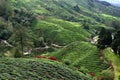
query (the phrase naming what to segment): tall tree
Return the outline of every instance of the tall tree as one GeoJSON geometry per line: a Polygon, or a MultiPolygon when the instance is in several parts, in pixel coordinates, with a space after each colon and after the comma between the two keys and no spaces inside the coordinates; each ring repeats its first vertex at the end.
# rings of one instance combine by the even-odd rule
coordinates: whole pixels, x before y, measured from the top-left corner
{"type": "Polygon", "coordinates": [[[14,33],[10,39],[9,38],[9,42],[11,42],[13,46],[14,45],[16,47],[20,48],[16,50],[19,50],[19,53],[20,51],[23,56],[24,51],[29,50],[27,49],[33,46],[33,44],[30,38],[27,30],[25,26],[23,26],[20,24],[16,23],[14,26],[14,33]]]}
{"type": "Polygon", "coordinates": [[[105,29],[106,28],[102,28],[99,34],[98,44],[97,47],[101,49],[107,48],[106,47],[111,45],[112,41],[112,36],[110,31],[105,29]]]}
{"type": "Polygon", "coordinates": [[[120,30],[118,31],[117,32],[114,37],[114,39],[112,43],[112,48],[115,53],[120,55],[120,30]]]}
{"type": "Polygon", "coordinates": [[[18,44],[20,45],[22,53],[23,55],[24,50],[23,52],[24,44],[25,34],[25,30],[23,26],[19,24],[18,23],[14,29],[15,29],[15,39],[16,39],[18,44]]]}

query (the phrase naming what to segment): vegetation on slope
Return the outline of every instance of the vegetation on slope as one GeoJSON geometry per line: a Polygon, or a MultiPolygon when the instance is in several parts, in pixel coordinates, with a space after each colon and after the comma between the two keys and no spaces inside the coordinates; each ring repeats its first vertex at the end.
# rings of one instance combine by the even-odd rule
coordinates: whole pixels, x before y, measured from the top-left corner
{"type": "Polygon", "coordinates": [[[43,36],[46,40],[46,42],[54,43],[60,45],[66,45],[72,42],[77,41],[88,41],[90,37],[90,33],[89,33],[85,30],[84,30],[80,24],[72,22],[66,21],[60,19],[52,18],[48,18],[46,22],[46,20],[41,20],[37,22],[36,26],[34,25],[35,26],[35,30],[40,30],[41,32],[41,36],[43,36]]]}
{"type": "Polygon", "coordinates": [[[106,69],[109,68],[110,65],[109,62],[104,62],[104,59],[99,59],[101,58],[101,54],[99,50],[98,51],[97,47],[87,42],[74,42],[70,44],[62,49],[57,51],[53,53],[48,54],[48,55],[52,55],[56,56],[56,57],[64,62],[66,62],[66,61],[70,63],[70,65],[71,65],[78,68],[84,67],[85,68],[89,70],[86,72],[93,72],[97,75],[98,75],[102,72],[101,71],[106,69]]]}
{"type": "MultiPolygon", "coordinates": [[[[108,3],[104,2],[101,2],[97,0],[24,0],[26,1],[18,0],[11,0],[11,5],[9,1],[10,0],[0,0],[3,4],[0,3],[0,41],[0,45],[1,53],[8,52],[15,55],[13,56],[16,57],[23,57],[25,52],[29,52],[33,53],[37,52],[41,53],[41,49],[43,49],[47,52],[49,47],[55,49],[51,51],[57,50],[56,51],[48,54],[48,55],[52,55],[57,57],[63,62],[68,65],[69,64],[72,68],[77,67],[80,72],[83,67],[84,73],[84,74],[89,73],[94,73],[97,77],[103,70],[107,69],[110,65],[108,61],[103,59],[101,56],[101,52],[97,49],[95,45],[90,44],[89,40],[91,36],[97,35],[98,30],[102,27],[113,30],[115,29],[119,29],[120,27],[120,13],[119,15],[120,9],[118,8],[113,6],[108,3]],[[59,50],[52,46],[52,44],[56,44],[54,45],[65,47],[59,50]]],[[[19,76],[22,79],[26,79],[29,74],[30,78],[37,79],[37,78],[42,79],[50,79],[51,77],[57,79],[62,77],[64,79],[75,80],[83,78],[83,79],[87,79],[89,78],[81,77],[82,74],[79,75],[79,72],[71,70],[65,67],[61,69],[61,64],[53,62],[47,62],[43,60],[38,61],[34,60],[27,60],[22,58],[20,59],[2,59],[1,62],[6,64],[1,64],[2,68],[4,66],[3,70],[7,72],[1,75],[1,78],[5,79],[10,76],[11,76],[12,73],[12,78],[18,79],[19,76]],[[60,69],[60,73],[59,75],[55,72],[55,73],[50,71],[55,71],[57,70],[53,68],[49,69],[48,67],[53,67],[53,66],[58,68],[58,69],[58,74],[60,69]],[[37,66],[42,66],[45,70],[49,70],[44,77],[44,70],[37,66]],[[12,72],[6,70],[13,69],[12,66],[14,66],[16,70],[10,71],[12,72]],[[61,73],[61,71],[65,71],[65,73],[61,73]],[[15,60],[19,61],[16,64],[15,60]],[[25,74],[23,70],[27,70],[25,72],[25,74]],[[28,65],[24,66],[22,66],[26,64],[28,65]],[[10,68],[7,67],[8,64],[10,68]],[[16,66],[20,65],[20,67],[16,66]]]]}
{"type": "Polygon", "coordinates": [[[114,54],[116,53],[113,53],[111,48],[107,48],[104,52],[106,58],[110,61],[111,61],[111,62],[113,65],[115,69],[115,80],[119,80],[120,78],[120,56],[116,55],[114,54]]]}
{"type": "Polygon", "coordinates": [[[23,59],[25,58],[20,59],[6,58],[1,58],[0,61],[0,68],[1,66],[0,70],[1,74],[0,75],[0,79],[5,80],[9,79],[12,80],[10,79],[15,80],[26,80],[24,79],[30,80],[28,79],[33,80],[39,80],[37,79],[44,80],[60,80],[58,79],[63,80],[91,80],[88,75],[88,77],[87,77],[82,73],[75,71],[74,71],[66,66],[61,64],[62,63],[51,61],[46,60],[42,59],[44,60],[32,59],[23,59]]]}

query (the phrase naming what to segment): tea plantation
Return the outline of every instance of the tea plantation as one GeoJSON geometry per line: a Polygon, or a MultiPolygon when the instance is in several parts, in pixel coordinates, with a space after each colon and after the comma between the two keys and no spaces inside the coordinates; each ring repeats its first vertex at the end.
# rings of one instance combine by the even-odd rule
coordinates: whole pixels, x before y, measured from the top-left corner
{"type": "Polygon", "coordinates": [[[75,70],[74,71],[61,63],[60,62],[50,61],[43,59],[42,60],[36,59],[21,59],[5,58],[1,58],[0,61],[0,80],[93,80],[88,77],[90,76],[87,76],[82,73],[75,70]]]}

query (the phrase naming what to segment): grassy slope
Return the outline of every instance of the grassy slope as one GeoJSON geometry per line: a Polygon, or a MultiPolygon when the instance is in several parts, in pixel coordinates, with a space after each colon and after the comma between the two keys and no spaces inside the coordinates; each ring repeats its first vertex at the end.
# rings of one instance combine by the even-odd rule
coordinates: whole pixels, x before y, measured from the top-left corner
{"type": "Polygon", "coordinates": [[[120,56],[115,55],[111,50],[111,48],[109,48],[104,51],[105,55],[105,57],[113,63],[115,70],[115,80],[119,80],[118,79],[120,76],[120,56]]]}
{"type": "Polygon", "coordinates": [[[63,65],[59,62],[50,61],[46,60],[42,59],[44,60],[32,59],[21,59],[5,58],[1,58],[0,61],[0,79],[5,80],[27,80],[25,79],[30,80],[39,80],[37,79],[44,80],[60,80],[58,79],[67,80],[80,80],[78,79],[87,80],[91,80],[85,76],[85,75],[79,72],[74,70],[73,72],[73,70],[69,68],[64,65],[63,65]]]}
{"type": "MultiPolygon", "coordinates": [[[[86,20],[88,21],[91,29],[97,29],[101,27],[106,27],[104,24],[99,21],[96,20],[98,19],[102,19],[107,21],[109,20],[106,16],[106,14],[104,15],[99,13],[98,15],[96,12],[101,9],[101,13],[103,8],[104,9],[103,13],[110,13],[108,12],[113,11],[110,5],[110,10],[107,12],[105,12],[109,7],[104,6],[100,7],[102,5],[98,3],[94,3],[97,8],[91,8],[93,10],[89,10],[90,8],[90,5],[88,4],[88,0],[66,0],[62,1],[58,0],[35,0],[30,2],[30,0],[26,0],[27,4],[26,3],[22,1],[25,6],[28,5],[30,10],[31,10],[36,13],[38,13],[45,16],[45,20],[40,20],[38,21],[36,26],[32,26],[36,29],[41,29],[44,37],[48,40],[50,40],[57,44],[61,45],[65,45],[71,43],[71,44],[61,50],[58,51],[51,54],[56,56],[63,61],[70,60],[72,66],[83,66],[88,69],[88,70],[97,73],[95,74],[99,74],[101,70],[107,69],[108,65],[108,64],[103,63],[103,62],[100,58],[99,52],[96,47],[92,45],[89,43],[83,42],[79,43],[79,42],[72,43],[70,42],[79,41],[86,41],[90,35],[89,33],[82,28],[81,27],[81,21],[86,20]],[[73,17],[75,20],[80,22],[80,24],[64,20],[62,20],[65,16],[67,20],[71,17],[73,17]],[[76,12],[78,11],[73,10],[73,7],[78,3],[81,10],[81,12],[76,12]],[[47,18],[46,18],[48,16],[52,16],[57,18],[47,18]],[[47,7],[53,10],[51,11],[47,10],[46,7],[47,7]],[[56,19],[58,18],[62,18],[60,19],[56,19]],[[103,64],[100,66],[98,65],[103,64]],[[37,1],[39,2],[34,2],[37,1]],[[72,6],[70,6],[71,4],[72,6]],[[64,3],[65,2],[67,3],[64,3]]],[[[114,19],[111,17],[113,19],[110,19],[110,20],[114,19]]]]}
{"type": "Polygon", "coordinates": [[[67,21],[61,19],[51,18],[45,18],[45,20],[39,20],[36,25],[36,27],[34,24],[35,29],[40,29],[42,31],[42,35],[44,38],[49,40],[53,42],[54,43],[61,45],[65,45],[75,41],[88,41],[90,37],[90,33],[89,33],[81,27],[81,24],[73,22],[67,21]]]}
{"type": "Polygon", "coordinates": [[[64,62],[68,61],[70,62],[72,66],[79,67],[83,67],[89,70],[87,71],[89,72],[95,72],[97,76],[98,74],[99,76],[99,73],[103,70],[107,69],[109,67],[109,63],[104,63],[104,61],[100,59],[100,53],[96,47],[96,46],[93,45],[87,42],[74,42],[70,44],[64,48],[55,52],[51,54],[51,53],[48,55],[53,55],[60,59],[64,62]]]}
{"type": "Polygon", "coordinates": [[[22,8],[19,6],[23,5],[22,6],[25,8],[29,10],[31,10],[36,13],[39,13],[40,15],[51,16],[58,17],[64,19],[71,20],[80,22],[84,20],[86,20],[87,21],[88,19],[89,25],[92,24],[97,25],[99,21],[100,25],[101,23],[100,19],[101,21],[103,18],[103,21],[106,20],[110,20],[106,18],[104,18],[105,17],[100,15],[103,13],[105,13],[105,11],[108,11],[109,14],[109,11],[114,11],[118,8],[115,8],[112,6],[106,6],[96,2],[92,2],[90,1],[93,5],[94,3],[94,7],[91,7],[89,2],[87,1],[89,0],[56,0],[58,1],[54,0],[44,0],[38,1],[40,0],[35,0],[33,1],[29,0],[25,2],[18,0],[17,7],[22,8]],[[73,8],[77,3],[80,9],[80,12],[74,10],[73,8]],[[110,10],[108,10],[109,8],[110,7],[110,10]],[[111,9],[111,7],[112,7],[114,8],[111,9]],[[103,11],[101,10],[106,9],[103,11]],[[18,5],[20,4],[21,2],[21,5],[18,5]],[[102,13],[99,13],[100,11],[102,13]],[[98,9],[101,8],[103,9],[98,9]],[[99,12],[97,12],[98,10],[99,12]]]}

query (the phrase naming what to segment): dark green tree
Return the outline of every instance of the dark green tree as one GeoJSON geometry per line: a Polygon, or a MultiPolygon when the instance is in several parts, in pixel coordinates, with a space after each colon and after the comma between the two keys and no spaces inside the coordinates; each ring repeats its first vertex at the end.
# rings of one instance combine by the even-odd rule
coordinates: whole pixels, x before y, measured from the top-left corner
{"type": "Polygon", "coordinates": [[[13,19],[12,17],[12,21],[14,24],[18,23],[22,25],[27,27],[30,26],[31,26],[31,25],[35,20],[36,22],[36,15],[34,14],[32,13],[34,12],[28,11],[24,8],[20,9],[14,9],[14,13],[17,15],[14,15],[13,19]]]}
{"type": "Polygon", "coordinates": [[[116,20],[114,20],[111,22],[111,26],[116,29],[119,29],[120,27],[120,21],[116,20]]]}
{"type": "Polygon", "coordinates": [[[11,6],[10,0],[0,0],[0,16],[4,17],[7,21],[12,15],[13,13],[13,10],[11,6]]]}
{"type": "Polygon", "coordinates": [[[108,46],[110,46],[112,42],[112,34],[109,30],[107,31],[106,32],[104,38],[105,36],[105,40],[104,44],[108,46]]]}
{"type": "Polygon", "coordinates": [[[79,5],[77,5],[73,7],[74,10],[78,12],[80,12],[81,11],[79,7],[79,5]]]}
{"type": "Polygon", "coordinates": [[[87,21],[83,21],[82,26],[84,29],[89,30],[89,25],[87,21]]]}
{"type": "Polygon", "coordinates": [[[112,46],[111,46],[113,50],[115,53],[120,55],[120,30],[118,31],[117,32],[114,37],[114,39],[112,43],[112,46]]]}
{"type": "Polygon", "coordinates": [[[29,33],[28,35],[28,31],[25,26],[21,26],[23,25],[17,23],[17,24],[14,25],[14,32],[10,39],[9,38],[9,42],[11,42],[11,44],[15,46],[17,50],[17,51],[22,53],[19,53],[23,55],[23,53],[27,50],[28,52],[28,48],[29,50],[32,46],[33,48],[33,43],[32,43],[29,33]],[[17,49],[17,48],[18,48],[19,49],[17,49]],[[19,50],[20,51],[18,51],[18,50],[19,50]]]}
{"type": "Polygon", "coordinates": [[[0,32],[0,39],[3,40],[8,40],[12,33],[9,31],[5,29],[1,31],[0,32]]]}
{"type": "Polygon", "coordinates": [[[26,35],[25,30],[23,26],[19,24],[18,24],[14,27],[17,27],[13,29],[15,29],[15,38],[18,45],[19,43],[19,45],[21,49],[23,55],[24,49],[24,43],[26,36],[25,38],[26,35]]]}
{"type": "Polygon", "coordinates": [[[112,35],[110,31],[105,29],[106,28],[102,28],[99,34],[99,37],[97,47],[101,49],[103,49],[111,45],[112,41],[112,35]]]}
{"type": "Polygon", "coordinates": [[[37,38],[34,42],[34,46],[37,47],[45,47],[45,45],[44,38],[42,37],[37,38]]]}

